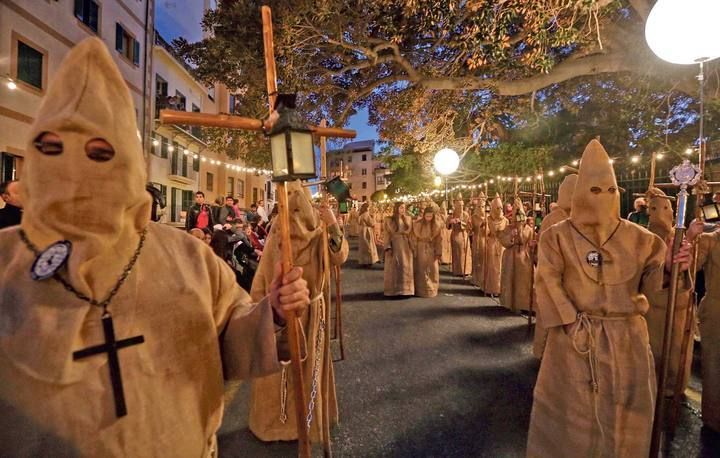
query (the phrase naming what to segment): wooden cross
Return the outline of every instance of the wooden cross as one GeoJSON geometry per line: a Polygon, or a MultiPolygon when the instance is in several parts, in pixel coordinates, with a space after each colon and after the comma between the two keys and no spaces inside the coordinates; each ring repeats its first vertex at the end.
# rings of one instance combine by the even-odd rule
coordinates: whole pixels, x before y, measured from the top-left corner
{"type": "Polygon", "coordinates": [[[108,353],[108,364],[116,411],[116,416],[119,418],[127,415],[127,410],[124,395],[120,365],[119,363],[118,350],[131,346],[138,345],[144,342],[144,336],[140,335],[116,341],[112,317],[107,311],[102,315],[102,322],[105,340],[105,343],[73,352],[73,359],[75,361],[103,353],[108,353]]]}
{"type": "MultiPolygon", "coordinates": [[[[228,115],[218,115],[167,110],[160,110],[160,124],[178,124],[269,132],[277,118],[274,108],[278,92],[273,40],[271,9],[267,6],[261,6],[263,28],[263,35],[267,90],[269,102],[269,117],[264,120],[228,115]]],[[[310,457],[311,452],[307,419],[307,395],[303,378],[300,345],[300,335],[298,315],[288,317],[288,335],[290,342],[291,363],[293,378],[295,382],[295,402],[298,433],[298,453],[300,457],[310,457]]],[[[278,222],[283,273],[286,273],[292,269],[292,254],[290,240],[287,191],[284,182],[277,182],[278,210],[278,222]]],[[[318,137],[331,137],[354,138],[357,133],[353,130],[321,126],[307,127],[318,137]]],[[[325,455],[329,455],[329,443],[326,443],[325,455]]],[[[325,437],[326,442],[330,439],[325,437]]]]}

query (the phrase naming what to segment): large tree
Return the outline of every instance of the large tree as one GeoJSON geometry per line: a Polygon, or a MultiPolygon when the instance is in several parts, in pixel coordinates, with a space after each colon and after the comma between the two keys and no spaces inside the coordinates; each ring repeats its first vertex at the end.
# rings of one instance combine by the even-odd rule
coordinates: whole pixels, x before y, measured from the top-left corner
{"type": "MultiPolygon", "coordinates": [[[[454,146],[464,154],[506,138],[509,130],[523,125],[514,121],[534,115],[546,97],[572,99],[572,92],[598,77],[607,81],[619,78],[652,86],[652,92],[696,93],[695,68],[665,65],[646,46],[642,29],[653,0],[325,0],[274,0],[268,1],[220,0],[218,9],[208,12],[203,23],[210,36],[197,44],[176,40],[177,49],[196,69],[196,76],[208,82],[220,81],[241,95],[241,113],[257,117],[267,114],[259,5],[268,4],[272,7],[280,90],[301,92],[304,111],[313,122],[325,117],[340,125],[359,108],[366,108],[383,138],[390,141],[400,150],[422,155],[438,150],[438,146],[454,146]]],[[[717,66],[711,66],[710,95],[715,96],[718,85],[717,66]]]]}

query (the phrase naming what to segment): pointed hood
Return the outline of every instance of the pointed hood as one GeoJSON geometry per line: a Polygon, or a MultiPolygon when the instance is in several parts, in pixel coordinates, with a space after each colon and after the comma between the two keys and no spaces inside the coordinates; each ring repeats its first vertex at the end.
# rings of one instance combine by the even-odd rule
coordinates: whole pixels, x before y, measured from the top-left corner
{"type": "Polygon", "coordinates": [[[43,100],[30,133],[21,181],[25,210],[22,226],[31,241],[42,250],[58,240],[69,240],[74,246],[68,265],[69,279],[75,288],[95,299],[103,299],[114,285],[138,245],[139,235],[150,219],[151,198],[145,189],[146,177],[145,164],[138,134],[134,104],[124,80],[105,45],[100,39],[93,37],[84,40],[68,53],[58,70],[43,100]],[[47,132],[56,135],[62,142],[62,150],[47,154],[37,148],[34,141],[47,132]],[[86,153],[89,141],[103,139],[112,148],[102,157],[86,153]]]}
{"type": "Polygon", "coordinates": [[[559,207],[569,214],[570,213],[573,196],[578,176],[577,174],[570,174],[565,177],[563,181],[560,185],[558,191],[558,198],[557,203],[559,207]]]}
{"type": "Polygon", "coordinates": [[[578,176],[572,200],[571,219],[574,224],[588,226],[605,226],[614,225],[620,218],[619,214],[620,206],[619,191],[614,171],[609,156],[599,141],[594,139],[588,144],[583,153],[579,169],[578,176]]]}
{"type": "Polygon", "coordinates": [[[665,241],[672,231],[674,217],[672,204],[669,197],[659,188],[651,188],[647,193],[647,197],[648,207],[647,211],[649,218],[648,230],[659,236],[665,241]]]}
{"type": "Polygon", "coordinates": [[[503,205],[502,200],[499,195],[496,194],[496,197],[492,200],[490,205],[491,209],[490,210],[490,214],[491,218],[496,219],[501,219],[503,216],[503,205]]]}

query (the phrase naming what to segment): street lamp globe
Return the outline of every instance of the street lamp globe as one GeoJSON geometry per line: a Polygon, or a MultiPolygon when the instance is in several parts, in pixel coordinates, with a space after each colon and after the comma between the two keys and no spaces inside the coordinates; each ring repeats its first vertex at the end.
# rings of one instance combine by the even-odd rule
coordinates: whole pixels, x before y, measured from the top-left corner
{"type": "Polygon", "coordinates": [[[645,30],[646,41],[653,52],[660,58],[668,62],[676,64],[694,64],[720,57],[720,29],[717,25],[717,21],[720,16],[720,0],[658,0],[650,12],[646,21],[645,30]]]}
{"type": "Polygon", "coordinates": [[[457,152],[449,148],[443,148],[435,154],[433,162],[434,168],[441,175],[446,176],[455,172],[459,165],[460,159],[457,152]]]}

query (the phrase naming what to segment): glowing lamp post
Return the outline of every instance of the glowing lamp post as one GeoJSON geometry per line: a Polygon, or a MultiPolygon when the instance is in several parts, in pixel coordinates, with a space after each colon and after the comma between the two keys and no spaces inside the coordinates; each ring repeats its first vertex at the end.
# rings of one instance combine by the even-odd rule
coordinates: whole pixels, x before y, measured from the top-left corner
{"type": "Polygon", "coordinates": [[[446,203],[449,207],[448,189],[447,182],[447,176],[455,172],[459,165],[460,159],[456,151],[449,148],[443,148],[435,154],[433,161],[433,165],[436,171],[445,178],[445,197],[446,203]]]}
{"type": "MultiPolygon", "coordinates": [[[[699,161],[696,180],[702,179],[705,159],[704,136],[704,63],[720,56],[720,30],[717,26],[717,21],[720,16],[720,0],[658,0],[648,15],[645,28],[645,36],[650,49],[661,59],[671,63],[684,65],[699,64],[700,68],[698,79],[700,88],[699,107],[700,116],[699,125],[699,161]]],[[[659,456],[664,428],[666,405],[666,387],[675,313],[675,294],[670,293],[667,308],[662,351],[658,373],[658,388],[650,451],[651,458],[659,456]]],[[[678,201],[676,229],[676,242],[673,247],[673,257],[677,253],[684,228],[685,202],[678,201]]],[[[675,291],[677,279],[673,278],[671,290],[675,291]]],[[[674,406],[676,411],[678,400],[675,392],[674,406]]],[[[697,193],[699,205],[703,193],[697,193]]],[[[688,315],[687,319],[690,323],[693,319],[688,315]]],[[[674,421],[670,421],[672,431],[674,421]]],[[[681,361],[679,367],[685,367],[681,361]]]]}
{"type": "Polygon", "coordinates": [[[720,30],[717,26],[717,21],[720,16],[720,3],[716,0],[658,0],[649,14],[646,22],[645,31],[646,39],[651,50],[660,58],[668,62],[676,64],[695,64],[705,62],[720,56],[720,30]]]}

